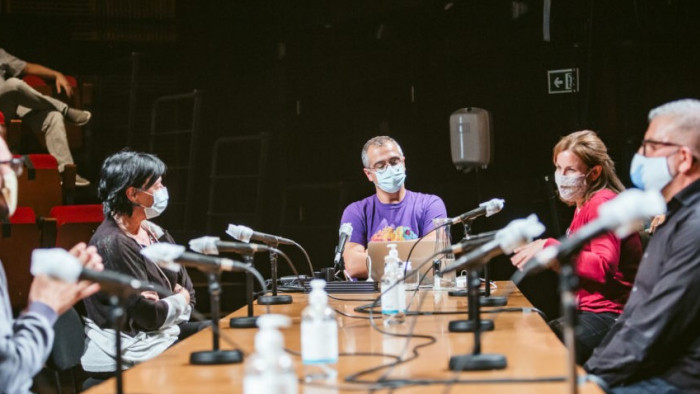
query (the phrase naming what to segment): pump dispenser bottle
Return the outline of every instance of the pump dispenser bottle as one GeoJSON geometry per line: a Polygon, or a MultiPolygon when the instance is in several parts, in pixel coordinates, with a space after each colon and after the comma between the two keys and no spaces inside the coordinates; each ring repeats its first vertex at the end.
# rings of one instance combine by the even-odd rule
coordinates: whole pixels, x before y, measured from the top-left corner
{"type": "Polygon", "coordinates": [[[255,338],[255,353],[247,358],[245,367],[244,394],[257,394],[261,393],[278,394],[298,394],[298,383],[292,359],[284,350],[284,339],[278,328],[283,327],[288,327],[291,321],[288,316],[273,314],[268,314],[258,317],[257,324],[260,329],[255,338]]]}
{"type": "Polygon", "coordinates": [[[310,282],[312,290],[309,296],[309,304],[302,312],[301,334],[302,356],[304,371],[304,380],[308,382],[313,381],[331,381],[337,379],[338,341],[338,328],[335,313],[328,305],[328,296],[324,289],[327,282],[320,279],[315,279],[310,282]]]}
{"type": "Polygon", "coordinates": [[[403,273],[401,268],[396,244],[388,244],[389,252],[385,259],[385,264],[384,273],[382,277],[382,285],[381,308],[383,316],[384,325],[394,325],[404,323],[406,306],[405,299],[405,287],[403,281],[399,280],[403,278],[403,273]]]}

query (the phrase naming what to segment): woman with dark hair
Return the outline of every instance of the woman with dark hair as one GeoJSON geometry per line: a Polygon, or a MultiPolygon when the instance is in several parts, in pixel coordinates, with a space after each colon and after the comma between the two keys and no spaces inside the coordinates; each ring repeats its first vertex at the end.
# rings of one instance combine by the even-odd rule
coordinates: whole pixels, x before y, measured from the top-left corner
{"type": "MultiPolygon", "coordinates": [[[[580,282],[577,294],[579,315],[576,336],[576,359],[581,366],[589,357],[621,313],[630,293],[642,254],[641,240],[637,232],[622,241],[609,231],[584,245],[574,262],[580,282]]],[[[598,217],[598,207],[623,191],[624,187],[615,173],[614,165],[602,140],[592,130],[577,131],[562,138],[553,149],[556,182],[561,200],[567,204],[577,206],[570,226],[567,230],[567,236],[571,236],[582,227],[598,217]]],[[[519,269],[537,253],[547,246],[557,245],[558,241],[550,238],[538,240],[516,250],[511,260],[519,269]]],[[[550,326],[559,337],[563,339],[563,319],[550,321],[550,326]]]]}
{"type": "MultiPolygon", "coordinates": [[[[161,181],[166,169],[165,163],[152,154],[128,151],[122,151],[107,158],[103,164],[98,189],[98,196],[102,200],[105,217],[88,244],[96,247],[104,262],[105,269],[117,271],[145,281],[153,282],[171,290],[175,294],[167,296],[153,291],[147,291],[129,296],[126,301],[127,320],[122,332],[122,359],[126,368],[158,355],[170,345],[199,329],[199,323],[188,323],[190,314],[195,304],[195,295],[191,281],[185,269],[176,273],[162,269],[142,256],[139,252],[142,248],[157,242],[174,243],[173,238],[163,229],[149,220],[161,214],[168,205],[168,191],[161,181]]],[[[87,313],[86,326],[86,351],[81,360],[84,370],[93,373],[111,373],[115,371],[116,365],[114,354],[114,332],[109,325],[109,295],[101,292],[85,300],[87,313]]]]}

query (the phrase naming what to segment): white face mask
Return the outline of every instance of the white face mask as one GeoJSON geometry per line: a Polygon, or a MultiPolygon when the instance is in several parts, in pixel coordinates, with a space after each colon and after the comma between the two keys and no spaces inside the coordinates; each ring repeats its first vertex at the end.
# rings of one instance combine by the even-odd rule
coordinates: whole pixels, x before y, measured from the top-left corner
{"type": "Polygon", "coordinates": [[[388,166],[381,171],[377,170],[374,171],[377,179],[376,185],[382,190],[388,193],[395,193],[401,188],[405,181],[406,175],[403,163],[392,166],[388,166]]]}
{"type": "Polygon", "coordinates": [[[669,156],[655,157],[646,157],[636,152],[631,163],[630,172],[631,180],[635,186],[643,190],[652,190],[661,191],[673,178],[668,167],[667,160],[669,156]]]}
{"type": "Polygon", "coordinates": [[[156,217],[160,215],[164,212],[168,204],[169,196],[166,186],[158,189],[152,194],[142,190],[141,191],[152,196],[153,198],[153,203],[151,207],[145,207],[145,214],[147,219],[151,219],[156,217]]]}
{"type": "Polygon", "coordinates": [[[571,175],[563,175],[555,171],[555,182],[557,185],[560,197],[566,202],[576,202],[583,198],[587,189],[586,175],[579,174],[571,175]]]}
{"type": "Polygon", "coordinates": [[[18,187],[18,183],[17,176],[14,171],[10,171],[2,175],[4,183],[4,186],[1,191],[7,205],[8,211],[8,218],[12,216],[16,210],[17,204],[18,187]]]}

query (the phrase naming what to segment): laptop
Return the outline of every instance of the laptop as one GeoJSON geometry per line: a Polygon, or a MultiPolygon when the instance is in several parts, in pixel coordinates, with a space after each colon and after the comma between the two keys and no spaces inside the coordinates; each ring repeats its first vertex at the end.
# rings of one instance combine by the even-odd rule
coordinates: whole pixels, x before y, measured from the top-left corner
{"type": "MultiPolygon", "coordinates": [[[[435,252],[436,244],[436,240],[422,240],[418,242],[416,238],[415,240],[395,241],[369,242],[367,250],[368,260],[368,267],[372,280],[379,282],[384,272],[385,257],[387,256],[389,251],[388,244],[396,244],[400,260],[405,262],[413,245],[415,245],[410,257],[411,267],[414,269],[428,258],[435,252]]],[[[432,285],[433,281],[432,275],[428,275],[420,285],[432,285]]],[[[426,272],[431,269],[433,263],[426,263],[421,269],[421,276],[426,272]]]]}

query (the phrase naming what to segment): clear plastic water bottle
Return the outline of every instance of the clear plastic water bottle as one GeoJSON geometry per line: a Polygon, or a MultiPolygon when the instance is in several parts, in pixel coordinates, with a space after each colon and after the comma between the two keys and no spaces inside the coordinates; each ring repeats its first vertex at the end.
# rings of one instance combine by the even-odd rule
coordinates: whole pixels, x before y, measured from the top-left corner
{"type": "Polygon", "coordinates": [[[396,249],[397,244],[388,244],[389,252],[385,259],[385,264],[384,273],[382,277],[382,286],[381,307],[384,325],[393,325],[405,323],[405,311],[406,305],[405,290],[402,282],[396,285],[397,281],[403,277],[399,264],[398,252],[396,249]]]}
{"type": "Polygon", "coordinates": [[[334,381],[337,377],[338,343],[338,327],[335,312],[328,305],[328,296],[324,289],[327,282],[320,279],[315,279],[310,282],[312,289],[309,295],[309,305],[302,311],[301,337],[302,353],[302,361],[304,369],[304,381],[334,381]]]}
{"type": "Polygon", "coordinates": [[[282,315],[269,314],[260,316],[257,320],[257,324],[260,329],[255,338],[255,353],[247,358],[245,367],[244,388],[244,394],[268,393],[273,394],[298,394],[298,382],[292,358],[284,350],[284,338],[277,328],[290,326],[290,317],[282,315]]]}

